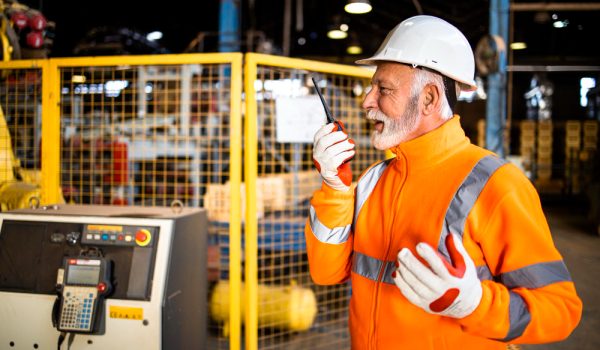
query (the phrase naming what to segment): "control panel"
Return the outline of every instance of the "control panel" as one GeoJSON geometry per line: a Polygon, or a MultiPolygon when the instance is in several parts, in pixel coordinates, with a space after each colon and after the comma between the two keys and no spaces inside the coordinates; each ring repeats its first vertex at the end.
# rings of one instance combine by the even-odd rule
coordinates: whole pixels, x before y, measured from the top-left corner
{"type": "Polygon", "coordinates": [[[96,224],[84,225],[82,236],[82,243],[85,244],[104,245],[127,246],[149,246],[152,242],[152,232],[155,228],[139,226],[106,225],[96,224]]]}

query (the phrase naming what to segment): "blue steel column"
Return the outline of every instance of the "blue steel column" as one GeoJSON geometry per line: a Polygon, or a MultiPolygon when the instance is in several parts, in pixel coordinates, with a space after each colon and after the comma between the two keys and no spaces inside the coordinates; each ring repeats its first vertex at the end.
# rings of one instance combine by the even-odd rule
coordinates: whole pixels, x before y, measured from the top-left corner
{"type": "MultiPolygon", "coordinates": [[[[504,157],[503,136],[503,131],[506,125],[506,117],[507,113],[506,108],[506,85],[507,79],[506,68],[507,62],[506,51],[500,55],[498,72],[487,75],[488,86],[486,112],[486,148],[498,154],[499,156],[504,157]]],[[[490,0],[490,17],[489,34],[500,36],[508,46],[509,5],[509,0],[490,0]]]]}
{"type": "Polygon", "coordinates": [[[221,0],[220,3],[219,26],[219,52],[239,52],[241,39],[239,24],[239,12],[240,0],[221,0]]]}

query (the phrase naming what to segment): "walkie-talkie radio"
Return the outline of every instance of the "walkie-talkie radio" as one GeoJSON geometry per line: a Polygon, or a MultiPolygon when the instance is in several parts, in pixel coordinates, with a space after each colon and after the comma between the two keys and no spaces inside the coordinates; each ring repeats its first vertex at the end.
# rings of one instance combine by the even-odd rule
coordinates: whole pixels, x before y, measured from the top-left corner
{"type": "MultiPolygon", "coordinates": [[[[319,97],[324,108],[328,123],[333,123],[336,127],[335,131],[342,131],[347,134],[346,130],[342,122],[335,119],[334,118],[328,104],[325,100],[322,94],[314,77],[311,77],[314,87],[319,97]]],[[[352,182],[352,173],[349,162],[355,157],[353,156],[345,160],[337,169],[339,178],[345,185],[350,186],[352,182]]],[[[315,161],[315,165],[320,172],[320,165],[315,161]]],[[[348,142],[355,143],[351,138],[348,142]]]]}

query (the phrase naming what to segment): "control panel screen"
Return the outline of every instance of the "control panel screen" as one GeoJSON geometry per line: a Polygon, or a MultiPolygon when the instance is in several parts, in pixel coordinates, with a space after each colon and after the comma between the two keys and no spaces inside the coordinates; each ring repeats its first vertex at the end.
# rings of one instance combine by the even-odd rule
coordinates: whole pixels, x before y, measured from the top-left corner
{"type": "Polygon", "coordinates": [[[72,265],[69,265],[67,273],[67,284],[84,285],[96,285],[99,281],[100,267],[98,266],[72,265]]]}

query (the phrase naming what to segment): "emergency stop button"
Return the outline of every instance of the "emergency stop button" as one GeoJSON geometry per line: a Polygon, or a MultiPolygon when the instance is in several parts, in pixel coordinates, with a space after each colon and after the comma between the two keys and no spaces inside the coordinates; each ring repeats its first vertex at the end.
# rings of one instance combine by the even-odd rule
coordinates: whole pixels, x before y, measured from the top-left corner
{"type": "Polygon", "coordinates": [[[146,229],[139,229],[135,234],[135,239],[136,243],[140,246],[146,246],[150,243],[151,239],[151,233],[146,229]]]}

